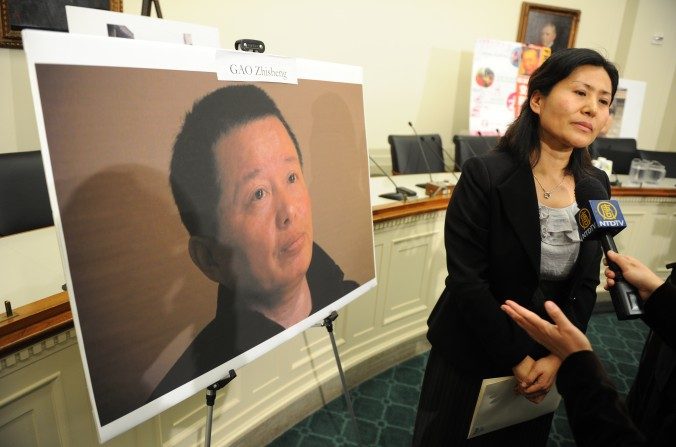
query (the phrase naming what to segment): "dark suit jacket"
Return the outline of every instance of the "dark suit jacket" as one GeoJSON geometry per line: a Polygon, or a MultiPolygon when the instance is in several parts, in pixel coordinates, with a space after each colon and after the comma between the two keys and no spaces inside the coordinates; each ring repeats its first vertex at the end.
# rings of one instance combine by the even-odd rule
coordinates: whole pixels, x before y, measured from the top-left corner
{"type": "MultiPolygon", "coordinates": [[[[217,311],[215,318],[201,331],[157,386],[147,401],[151,401],[215,368],[283,331],[283,327],[274,321],[268,319],[260,313],[235,306],[235,300],[232,291],[219,284],[217,311]]],[[[324,250],[315,243],[313,247],[312,260],[306,276],[312,297],[312,315],[358,287],[357,282],[345,279],[343,271],[324,250]]]]}
{"type": "MultiPolygon", "coordinates": [[[[533,299],[539,292],[541,241],[538,202],[530,166],[517,163],[507,152],[491,152],[467,160],[447,211],[445,226],[445,239],[448,273],[445,288],[428,321],[428,339],[438,351],[459,368],[484,377],[506,375],[511,375],[511,369],[528,355],[536,359],[546,355],[547,351],[537,344],[498,307],[507,299],[511,299],[533,310],[533,299]]],[[[581,243],[578,259],[571,276],[570,294],[558,303],[573,322],[584,331],[596,300],[596,288],[599,283],[601,248],[598,242],[586,241],[581,243]]],[[[594,176],[610,191],[609,181],[605,173],[594,168],[594,176]]]]}

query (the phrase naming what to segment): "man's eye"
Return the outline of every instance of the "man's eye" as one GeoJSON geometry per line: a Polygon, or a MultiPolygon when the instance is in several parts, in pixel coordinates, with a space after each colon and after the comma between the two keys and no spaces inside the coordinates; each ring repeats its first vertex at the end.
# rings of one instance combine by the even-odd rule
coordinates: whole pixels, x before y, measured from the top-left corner
{"type": "Polygon", "coordinates": [[[289,183],[295,183],[297,180],[297,175],[295,173],[291,173],[290,175],[289,173],[288,179],[289,183]]]}
{"type": "Polygon", "coordinates": [[[265,191],[261,188],[254,190],[254,198],[255,200],[259,200],[262,199],[265,195],[265,191]]]}

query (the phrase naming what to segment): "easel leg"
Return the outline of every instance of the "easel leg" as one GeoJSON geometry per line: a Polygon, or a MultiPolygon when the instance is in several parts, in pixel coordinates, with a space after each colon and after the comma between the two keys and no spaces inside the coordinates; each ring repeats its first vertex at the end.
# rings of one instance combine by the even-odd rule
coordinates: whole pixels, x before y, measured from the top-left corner
{"type": "Polygon", "coordinates": [[[225,386],[236,377],[235,371],[231,368],[227,377],[207,387],[206,395],[207,415],[205,430],[205,447],[210,447],[211,443],[211,437],[213,413],[213,408],[215,401],[217,391],[225,386]]]}
{"type": "Polygon", "coordinates": [[[326,327],[331,341],[334,354],[341,381],[343,392],[346,402],[353,424],[356,436],[357,445],[361,446],[359,429],[348,389],[346,383],[345,377],[342,366],[333,331],[333,322],[338,316],[337,312],[334,311],[325,319],[322,325],[326,327]]]}

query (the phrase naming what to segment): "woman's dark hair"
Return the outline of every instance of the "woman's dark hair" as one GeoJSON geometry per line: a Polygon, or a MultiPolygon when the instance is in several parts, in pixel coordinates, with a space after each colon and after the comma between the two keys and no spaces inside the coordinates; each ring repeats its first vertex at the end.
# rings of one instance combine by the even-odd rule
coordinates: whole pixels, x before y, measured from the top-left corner
{"type": "MultiPolygon", "coordinates": [[[[610,78],[612,87],[611,102],[615,95],[617,89],[619,77],[618,71],[614,64],[593,49],[571,48],[557,51],[548,59],[531,75],[528,85],[528,95],[518,116],[508,129],[500,140],[496,149],[508,152],[521,162],[526,163],[531,163],[531,153],[535,152],[534,157],[535,163],[539,159],[540,151],[539,126],[539,116],[530,107],[530,100],[535,92],[539,92],[546,97],[556,84],[567,77],[578,67],[587,65],[601,67],[605,70],[610,78]]],[[[565,171],[569,174],[573,174],[576,179],[580,178],[584,171],[591,171],[591,158],[587,150],[574,150],[565,171]]]]}

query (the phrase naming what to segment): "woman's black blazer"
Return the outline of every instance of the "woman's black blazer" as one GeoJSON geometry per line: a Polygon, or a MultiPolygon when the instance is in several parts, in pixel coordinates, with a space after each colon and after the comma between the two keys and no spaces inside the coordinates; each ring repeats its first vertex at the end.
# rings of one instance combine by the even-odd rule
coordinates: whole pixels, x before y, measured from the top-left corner
{"type": "MultiPolygon", "coordinates": [[[[448,273],[446,286],[428,320],[428,337],[433,347],[457,367],[481,376],[512,375],[511,369],[528,355],[536,359],[548,354],[546,350],[535,342],[498,307],[508,298],[528,308],[533,309],[533,299],[539,291],[541,244],[538,202],[530,166],[515,161],[509,153],[495,151],[468,160],[463,166],[462,175],[455,189],[447,211],[445,223],[445,243],[448,273]]],[[[578,259],[572,273],[570,294],[560,304],[571,321],[584,331],[586,327],[596,300],[596,288],[599,283],[601,250],[600,244],[594,240],[581,243],[578,259]]],[[[594,174],[610,194],[609,180],[604,172],[594,168],[594,174]]]]}

